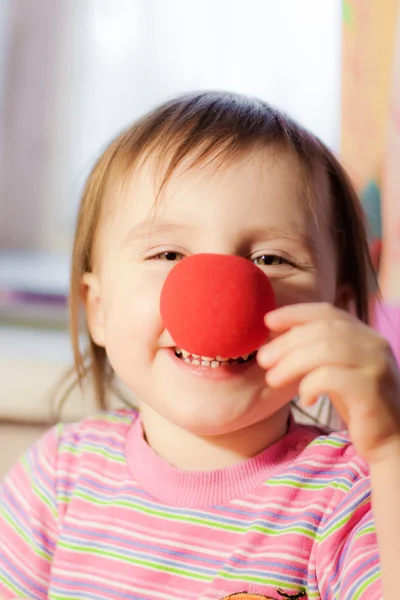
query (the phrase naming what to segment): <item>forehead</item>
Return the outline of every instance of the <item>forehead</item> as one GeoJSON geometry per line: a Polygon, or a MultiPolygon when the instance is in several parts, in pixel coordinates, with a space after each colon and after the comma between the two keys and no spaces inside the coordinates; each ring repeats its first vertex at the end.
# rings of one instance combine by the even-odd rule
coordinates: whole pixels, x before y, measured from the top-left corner
{"type": "Polygon", "coordinates": [[[150,158],[144,161],[119,182],[114,182],[107,192],[101,222],[101,228],[122,234],[125,229],[142,223],[150,236],[155,225],[165,222],[186,222],[193,227],[212,227],[214,223],[221,227],[239,228],[246,225],[255,226],[266,223],[281,227],[289,223],[294,228],[306,229],[310,236],[315,236],[329,221],[329,186],[326,174],[321,168],[309,175],[294,153],[280,147],[266,147],[250,150],[230,159],[211,159],[198,164],[189,158],[182,161],[162,188],[166,165],[158,166],[150,158]]]}

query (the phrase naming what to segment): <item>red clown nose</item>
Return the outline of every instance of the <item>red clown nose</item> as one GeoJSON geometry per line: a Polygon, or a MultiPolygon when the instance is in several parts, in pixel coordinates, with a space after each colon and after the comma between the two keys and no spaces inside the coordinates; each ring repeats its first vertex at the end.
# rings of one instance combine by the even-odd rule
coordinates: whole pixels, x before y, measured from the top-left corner
{"type": "Polygon", "coordinates": [[[269,280],[261,269],[248,260],[237,256],[213,254],[196,254],[177,263],[167,277],[161,294],[160,307],[164,324],[178,347],[197,355],[209,357],[223,356],[233,358],[249,354],[256,350],[266,341],[268,330],[264,322],[264,315],[276,307],[275,296],[269,280]]]}

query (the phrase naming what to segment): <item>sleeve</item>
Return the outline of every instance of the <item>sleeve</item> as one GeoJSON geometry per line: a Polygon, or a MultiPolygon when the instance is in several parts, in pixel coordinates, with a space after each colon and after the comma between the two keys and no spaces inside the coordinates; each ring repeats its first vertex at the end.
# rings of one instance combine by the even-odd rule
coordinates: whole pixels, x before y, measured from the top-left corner
{"type": "Polygon", "coordinates": [[[322,526],[318,539],[315,564],[315,579],[314,583],[318,590],[321,598],[328,600],[382,600],[381,571],[377,540],[371,506],[369,479],[365,477],[358,481],[339,503],[322,526]]]}
{"type": "Polygon", "coordinates": [[[375,310],[375,327],[378,332],[389,341],[398,364],[400,365],[400,305],[392,305],[377,303],[375,310]]]}
{"type": "Polygon", "coordinates": [[[5,599],[21,596],[27,596],[33,599],[46,600],[52,560],[58,534],[58,512],[56,488],[57,458],[58,442],[61,426],[49,431],[24,455],[8,474],[0,490],[0,597],[5,599]]]}

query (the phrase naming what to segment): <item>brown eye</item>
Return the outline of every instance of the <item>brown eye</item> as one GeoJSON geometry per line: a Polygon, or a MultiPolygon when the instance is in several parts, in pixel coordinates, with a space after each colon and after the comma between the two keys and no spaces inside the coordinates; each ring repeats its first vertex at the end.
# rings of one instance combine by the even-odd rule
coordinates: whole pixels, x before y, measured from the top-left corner
{"type": "Polygon", "coordinates": [[[177,261],[182,259],[183,257],[184,256],[180,253],[171,251],[167,251],[157,255],[155,258],[159,260],[170,261],[177,261]]]}
{"type": "Polygon", "coordinates": [[[261,266],[279,266],[288,263],[282,257],[275,255],[262,255],[262,256],[255,258],[254,261],[255,264],[261,266]]]}

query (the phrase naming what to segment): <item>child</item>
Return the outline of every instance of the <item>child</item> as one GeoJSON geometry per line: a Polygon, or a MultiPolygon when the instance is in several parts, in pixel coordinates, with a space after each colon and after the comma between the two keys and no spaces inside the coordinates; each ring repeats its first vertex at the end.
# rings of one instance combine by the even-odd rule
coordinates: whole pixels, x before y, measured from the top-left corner
{"type": "Polygon", "coordinates": [[[10,597],[98,599],[127,598],[138,600],[252,598],[367,599],[396,598],[399,590],[400,540],[400,375],[387,342],[367,326],[369,284],[372,274],[361,210],[345,172],[327,148],[311,134],[263,102],[227,93],[200,93],[173,100],[148,115],[110,144],[90,175],[79,212],[73,256],[71,291],[71,324],[77,371],[81,380],[91,377],[102,409],[115,375],[140,399],[140,410],[105,412],[76,424],[59,426],[45,435],[10,472],[1,490],[0,547],[0,596],[10,597]],[[161,288],[170,269],[187,256],[201,253],[238,254],[257,264],[271,280],[279,307],[265,317],[272,334],[253,360],[231,367],[186,364],[161,320],[159,305],[161,288]],[[347,425],[349,433],[331,434],[293,422],[289,403],[298,393],[305,407],[327,393],[347,425]],[[82,356],[77,334],[81,301],[84,305],[90,341],[90,356],[82,356]]]}

